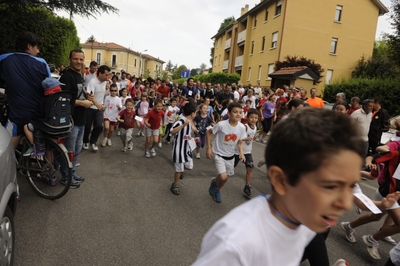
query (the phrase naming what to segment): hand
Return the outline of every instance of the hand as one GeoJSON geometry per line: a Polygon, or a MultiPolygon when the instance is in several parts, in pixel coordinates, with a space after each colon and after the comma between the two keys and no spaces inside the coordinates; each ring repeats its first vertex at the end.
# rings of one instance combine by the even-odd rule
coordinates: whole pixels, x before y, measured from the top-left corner
{"type": "Polygon", "coordinates": [[[151,127],[151,124],[147,123],[144,124],[149,128],[151,127]]]}
{"type": "Polygon", "coordinates": [[[390,194],[389,194],[381,200],[382,204],[385,208],[389,208],[395,204],[400,198],[400,192],[398,191],[395,192],[390,194]]]}
{"type": "Polygon", "coordinates": [[[124,121],[125,120],[122,119],[118,120],[120,123],[124,123],[124,121]]]}
{"type": "Polygon", "coordinates": [[[87,100],[88,100],[92,102],[94,98],[94,95],[89,93],[87,93],[87,100]]]}
{"type": "Polygon", "coordinates": [[[242,162],[245,162],[246,160],[245,156],[242,154],[241,155],[240,153],[239,158],[242,162]]]}
{"type": "Polygon", "coordinates": [[[206,157],[209,159],[211,159],[213,155],[211,148],[210,146],[208,149],[207,147],[206,153],[206,157]]]}
{"type": "Polygon", "coordinates": [[[263,115],[262,117],[261,115],[261,121],[265,120],[264,119],[263,115]]]}
{"type": "Polygon", "coordinates": [[[81,106],[83,106],[85,108],[90,108],[92,105],[93,104],[92,101],[88,100],[82,100],[81,102],[81,106]]]}
{"type": "Polygon", "coordinates": [[[195,142],[200,142],[200,137],[196,137],[194,138],[195,142]]]}
{"type": "Polygon", "coordinates": [[[119,110],[121,107],[121,106],[117,104],[116,106],[119,110]]]}
{"type": "Polygon", "coordinates": [[[100,104],[97,104],[96,106],[100,111],[104,111],[104,106],[100,104]]]}

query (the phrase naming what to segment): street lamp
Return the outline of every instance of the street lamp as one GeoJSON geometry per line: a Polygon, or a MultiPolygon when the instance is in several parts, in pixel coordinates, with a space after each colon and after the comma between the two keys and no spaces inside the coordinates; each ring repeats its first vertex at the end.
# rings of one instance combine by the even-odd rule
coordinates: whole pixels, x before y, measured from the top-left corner
{"type": "Polygon", "coordinates": [[[147,49],[146,49],[141,52],[140,53],[140,61],[139,74],[139,78],[140,78],[143,71],[142,58],[142,54],[143,52],[147,52],[147,49]]]}

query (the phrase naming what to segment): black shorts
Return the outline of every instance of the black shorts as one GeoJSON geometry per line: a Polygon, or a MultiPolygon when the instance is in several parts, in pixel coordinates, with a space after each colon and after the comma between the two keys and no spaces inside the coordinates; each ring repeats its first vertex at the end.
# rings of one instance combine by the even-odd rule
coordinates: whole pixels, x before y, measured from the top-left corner
{"type": "MultiPolygon", "coordinates": [[[[246,160],[244,163],[246,167],[254,168],[254,164],[252,156],[252,154],[246,154],[244,155],[246,160]]],[[[234,167],[236,167],[238,164],[240,160],[239,159],[239,155],[235,155],[234,167]]]]}

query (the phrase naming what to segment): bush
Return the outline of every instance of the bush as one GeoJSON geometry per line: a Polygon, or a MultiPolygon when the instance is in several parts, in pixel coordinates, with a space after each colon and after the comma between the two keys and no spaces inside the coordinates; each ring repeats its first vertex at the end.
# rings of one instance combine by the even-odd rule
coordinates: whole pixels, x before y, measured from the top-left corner
{"type": "Polygon", "coordinates": [[[329,85],[325,85],[324,94],[324,100],[331,102],[335,102],[336,93],[343,92],[346,94],[346,99],[349,103],[351,98],[357,96],[362,100],[367,99],[373,99],[374,97],[378,97],[382,99],[383,104],[383,108],[387,110],[391,116],[400,114],[400,92],[399,94],[400,80],[398,79],[377,79],[357,78],[337,81],[329,85]]]}
{"type": "MultiPolygon", "coordinates": [[[[238,83],[240,79],[240,75],[235,73],[236,74],[231,74],[220,72],[218,73],[213,73],[198,75],[192,77],[195,81],[199,80],[198,81],[206,83],[209,82],[213,84],[220,83],[220,84],[227,83],[227,84],[238,83]]],[[[181,84],[186,81],[187,81],[187,78],[181,78],[175,80],[180,84],[181,84]]]]}

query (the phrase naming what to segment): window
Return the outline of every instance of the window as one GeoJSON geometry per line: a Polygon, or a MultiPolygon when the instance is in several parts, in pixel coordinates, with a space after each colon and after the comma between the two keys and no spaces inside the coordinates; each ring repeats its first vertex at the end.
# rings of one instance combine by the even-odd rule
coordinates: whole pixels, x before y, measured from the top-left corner
{"type": "Polygon", "coordinates": [[[158,65],[156,65],[156,71],[158,71],[158,65]]]}
{"type": "Polygon", "coordinates": [[[221,59],[221,55],[219,55],[218,60],[218,65],[220,65],[221,59]]]}
{"type": "Polygon", "coordinates": [[[251,67],[249,67],[248,70],[248,76],[247,81],[249,81],[251,76],[251,67]]]}
{"type": "Polygon", "coordinates": [[[253,27],[255,28],[257,25],[257,16],[254,16],[254,20],[253,27]]]}
{"type": "Polygon", "coordinates": [[[333,74],[333,70],[327,70],[325,83],[328,84],[330,84],[333,74]]]}
{"type": "Polygon", "coordinates": [[[282,0],[278,0],[280,1],[277,1],[276,5],[276,9],[275,16],[279,15],[281,14],[282,4],[282,0]]]}
{"type": "Polygon", "coordinates": [[[272,34],[272,39],[271,48],[276,48],[277,46],[278,36],[278,32],[276,32],[272,34]]]}
{"type": "Polygon", "coordinates": [[[116,57],[116,55],[112,55],[112,66],[116,66],[117,65],[116,60],[117,55],[116,57]]]}
{"type": "Polygon", "coordinates": [[[335,17],[335,19],[333,19],[337,22],[340,22],[341,20],[342,11],[343,7],[338,5],[336,8],[335,17]]]}
{"type": "Polygon", "coordinates": [[[214,63],[215,67],[217,64],[217,56],[215,56],[214,63]]]}
{"type": "Polygon", "coordinates": [[[254,50],[254,42],[253,40],[251,46],[251,50],[250,54],[253,54],[254,50]]]}
{"type": "Polygon", "coordinates": [[[258,72],[258,76],[257,80],[260,80],[261,78],[262,67],[263,66],[259,65],[258,72]]]}
{"type": "Polygon", "coordinates": [[[264,51],[265,45],[265,36],[263,36],[262,39],[261,51],[264,51]]]}
{"type": "Polygon", "coordinates": [[[332,38],[331,43],[330,50],[330,54],[336,54],[336,52],[338,40],[337,38],[332,38]]]}
{"type": "MultiPolygon", "coordinates": [[[[274,64],[272,63],[273,64],[269,64],[268,67],[268,75],[270,74],[274,72],[274,64]]],[[[268,76],[267,77],[267,79],[269,80],[272,79],[268,76]]]]}
{"type": "Polygon", "coordinates": [[[97,64],[99,64],[100,66],[101,62],[101,53],[98,52],[96,55],[96,60],[97,64]]]}
{"type": "Polygon", "coordinates": [[[134,67],[136,67],[137,63],[137,59],[135,57],[134,62],[134,67]]]}
{"type": "Polygon", "coordinates": [[[265,22],[268,21],[268,14],[269,16],[268,8],[265,13],[265,19],[264,20],[265,22]]]}

